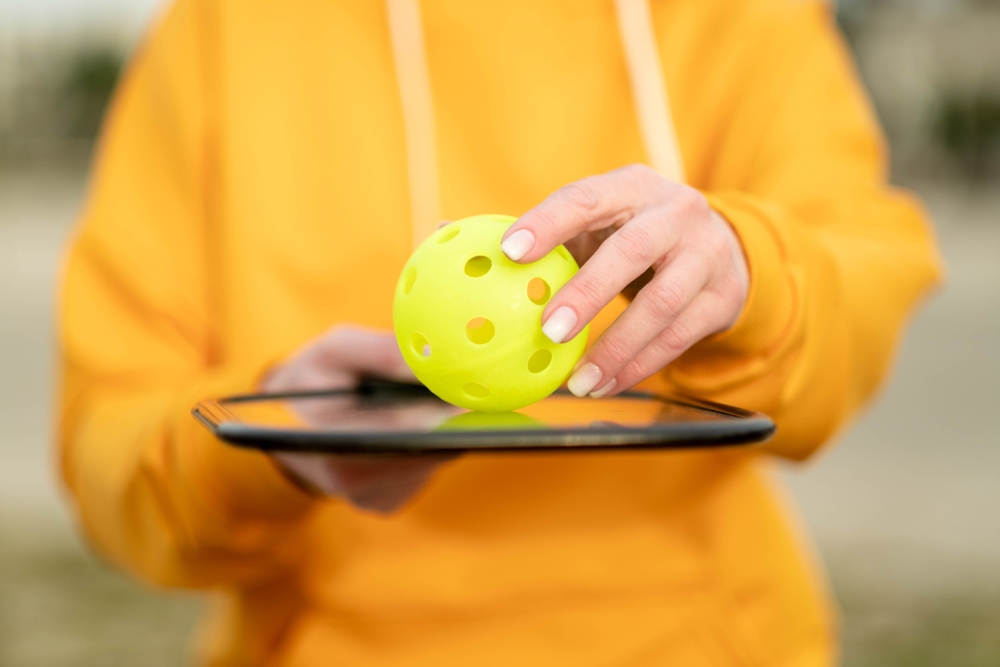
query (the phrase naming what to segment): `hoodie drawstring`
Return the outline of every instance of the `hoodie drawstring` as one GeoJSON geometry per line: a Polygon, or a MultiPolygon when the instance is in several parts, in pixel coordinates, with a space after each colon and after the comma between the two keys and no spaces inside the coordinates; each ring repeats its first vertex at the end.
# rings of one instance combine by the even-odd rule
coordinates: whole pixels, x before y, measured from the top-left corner
{"type": "Polygon", "coordinates": [[[420,9],[418,0],[386,0],[391,42],[403,111],[412,220],[413,246],[417,246],[434,231],[441,220],[435,125],[433,106],[420,9]]]}
{"type": "MultiPolygon", "coordinates": [[[[386,0],[390,36],[404,119],[414,248],[432,233],[440,222],[440,199],[434,114],[419,0],[386,0]]],[[[649,163],[660,175],[677,182],[684,182],[684,170],[675,132],[648,0],[615,0],[615,7],[641,135],[649,163]]]]}
{"type": "Polygon", "coordinates": [[[661,61],[648,0],[615,0],[616,13],[630,79],[632,95],[637,114],[644,147],[651,166],[663,177],[679,183],[685,180],[684,169],[674,128],[661,61]]]}

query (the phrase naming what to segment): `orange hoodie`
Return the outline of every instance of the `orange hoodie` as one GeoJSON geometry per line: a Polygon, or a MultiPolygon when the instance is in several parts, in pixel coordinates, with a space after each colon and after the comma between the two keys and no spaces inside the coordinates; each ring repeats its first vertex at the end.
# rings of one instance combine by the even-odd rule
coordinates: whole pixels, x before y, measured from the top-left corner
{"type": "Polygon", "coordinates": [[[374,0],[178,0],[140,49],[118,93],[99,150],[89,201],[65,267],[60,326],[64,375],[60,428],[62,473],[89,538],[117,564],[154,583],[212,590],[217,603],[204,643],[204,661],[213,665],[730,665],[825,665],[835,660],[834,620],[813,562],[797,539],[767,472],[768,455],[807,458],[860,407],[884,375],[902,323],[940,273],[931,235],[917,203],[886,185],[883,143],[825,4],[805,0],[658,0],[651,3],[652,45],[621,42],[615,11],[612,0],[424,0],[420,5],[427,68],[412,67],[413,25],[374,0]],[[649,383],[769,413],[780,426],[764,450],[565,456],[468,456],[444,468],[415,501],[395,516],[379,517],[299,493],[262,455],[222,445],[190,417],[190,407],[200,397],[252,391],[263,370],[336,322],[389,329],[394,283],[425,217],[525,211],[564,183],[634,162],[670,162],[649,69],[652,52],[664,83],[684,174],[736,228],[750,263],[751,289],[745,312],[733,329],[703,341],[649,383]]]}

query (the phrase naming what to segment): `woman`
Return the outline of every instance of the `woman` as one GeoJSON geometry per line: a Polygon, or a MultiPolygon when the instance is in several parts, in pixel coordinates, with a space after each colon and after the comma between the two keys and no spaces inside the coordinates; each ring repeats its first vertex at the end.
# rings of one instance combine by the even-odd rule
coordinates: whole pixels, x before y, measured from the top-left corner
{"type": "Polygon", "coordinates": [[[816,564],[797,537],[767,470],[773,456],[806,459],[850,418],[878,386],[906,316],[940,273],[932,239],[918,204],[886,185],[883,142],[824,3],[789,0],[638,1],[300,0],[177,0],[135,58],[112,108],[97,159],[90,200],[66,267],[62,311],[64,382],[61,428],[62,470],[82,523],[97,548],[148,582],[210,590],[217,601],[201,655],[211,665],[364,665],[529,664],[828,665],[836,660],[835,621],[816,564]],[[764,411],[777,420],[778,434],[763,450],[585,456],[469,457],[452,462],[286,457],[280,461],[223,446],[189,417],[190,405],[207,395],[348,385],[362,372],[409,378],[389,334],[393,285],[411,249],[440,222],[481,212],[520,213],[501,247],[515,261],[530,262],[564,241],[586,264],[542,314],[545,333],[567,341],[593,317],[596,338],[568,385],[576,394],[612,395],[639,382],[764,411]]]}

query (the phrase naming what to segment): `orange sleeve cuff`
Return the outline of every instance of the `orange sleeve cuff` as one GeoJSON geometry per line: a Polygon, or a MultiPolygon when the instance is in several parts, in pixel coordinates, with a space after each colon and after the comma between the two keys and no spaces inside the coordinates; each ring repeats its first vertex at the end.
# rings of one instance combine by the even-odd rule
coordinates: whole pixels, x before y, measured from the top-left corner
{"type": "Polygon", "coordinates": [[[667,369],[668,378],[675,384],[687,390],[701,392],[717,391],[765,372],[780,353],[793,327],[798,309],[794,275],[788,264],[783,238],[772,222],[781,218],[781,210],[741,193],[706,193],[709,204],[730,223],[740,240],[748,263],[750,282],[746,304],[738,320],[731,328],[707,338],[695,345],[667,369]]]}

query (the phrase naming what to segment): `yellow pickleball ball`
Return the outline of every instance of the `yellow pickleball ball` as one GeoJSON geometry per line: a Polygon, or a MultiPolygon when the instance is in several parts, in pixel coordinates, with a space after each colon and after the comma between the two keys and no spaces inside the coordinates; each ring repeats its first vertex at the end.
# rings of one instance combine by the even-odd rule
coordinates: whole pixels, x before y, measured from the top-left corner
{"type": "Polygon", "coordinates": [[[472,410],[501,413],[535,403],[553,392],[568,376],[586,347],[588,328],[564,344],[555,344],[541,331],[541,315],[547,301],[580,269],[571,255],[562,245],[535,263],[519,264],[509,260],[500,249],[501,236],[516,218],[497,215],[480,215],[456,221],[436,231],[415,250],[401,273],[394,298],[393,315],[395,335],[404,358],[418,379],[444,401],[472,410]]]}

